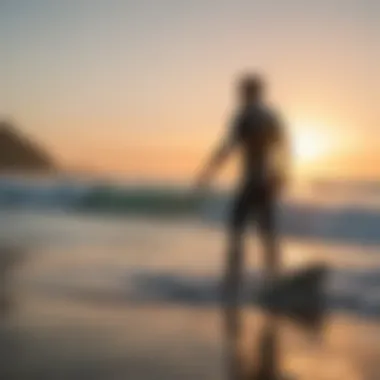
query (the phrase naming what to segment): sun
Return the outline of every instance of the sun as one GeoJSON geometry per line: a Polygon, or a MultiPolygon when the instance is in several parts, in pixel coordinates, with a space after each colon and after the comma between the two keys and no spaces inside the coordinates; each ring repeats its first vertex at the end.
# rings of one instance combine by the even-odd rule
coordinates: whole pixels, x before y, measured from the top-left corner
{"type": "Polygon", "coordinates": [[[311,163],[327,155],[329,151],[329,144],[326,136],[316,130],[318,129],[305,127],[301,129],[303,130],[298,130],[293,137],[293,153],[297,161],[302,164],[311,163]]]}

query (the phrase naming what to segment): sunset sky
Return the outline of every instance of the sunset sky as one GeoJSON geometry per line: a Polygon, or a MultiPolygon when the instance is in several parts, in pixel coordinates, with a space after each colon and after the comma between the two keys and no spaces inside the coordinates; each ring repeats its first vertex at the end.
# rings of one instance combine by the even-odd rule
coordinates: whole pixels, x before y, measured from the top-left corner
{"type": "Polygon", "coordinates": [[[191,176],[209,148],[223,132],[234,105],[233,86],[237,74],[248,69],[258,70],[267,76],[270,87],[270,99],[280,110],[288,124],[296,154],[296,172],[303,176],[341,176],[375,178],[380,175],[380,74],[380,1],[373,0],[122,0],[0,0],[0,117],[12,120],[22,129],[46,145],[64,165],[71,168],[118,174],[124,176],[182,178],[191,176]]]}

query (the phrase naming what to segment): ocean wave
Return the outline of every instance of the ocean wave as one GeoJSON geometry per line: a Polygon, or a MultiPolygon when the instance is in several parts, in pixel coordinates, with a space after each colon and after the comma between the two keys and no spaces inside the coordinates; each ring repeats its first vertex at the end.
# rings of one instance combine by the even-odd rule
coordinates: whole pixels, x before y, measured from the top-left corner
{"type": "MultiPolygon", "coordinates": [[[[125,216],[174,217],[193,217],[213,225],[221,225],[226,220],[230,205],[230,198],[227,194],[222,192],[205,195],[185,188],[165,187],[119,186],[60,182],[45,184],[37,182],[33,184],[11,181],[0,181],[0,208],[58,209],[76,213],[85,213],[95,215],[125,216]]],[[[287,201],[280,205],[279,210],[280,229],[284,235],[300,239],[322,239],[332,242],[343,242],[351,244],[368,245],[380,245],[379,227],[380,223],[380,209],[366,207],[349,203],[335,206],[321,204],[310,199],[287,201]]],[[[369,188],[373,191],[377,187],[373,185],[369,188]]],[[[361,188],[356,184],[355,189],[361,188]]]]}
{"type": "MultiPolygon", "coordinates": [[[[165,272],[161,273],[145,271],[126,273],[124,282],[120,283],[116,288],[104,289],[68,284],[66,280],[59,284],[57,280],[39,283],[39,290],[55,297],[59,296],[72,298],[82,302],[88,301],[98,303],[120,303],[125,304],[132,303],[145,304],[143,303],[178,304],[199,307],[218,306],[221,302],[221,279],[216,276],[195,276],[165,272]]],[[[379,295],[380,285],[379,270],[367,271],[329,270],[322,288],[323,305],[327,312],[341,312],[366,318],[380,318],[380,299],[379,295]]],[[[256,271],[248,273],[244,280],[244,286],[240,295],[241,305],[250,306],[260,306],[261,302],[260,298],[263,288],[263,276],[261,272],[256,271]]],[[[288,296],[292,295],[288,291],[288,296]]]]}

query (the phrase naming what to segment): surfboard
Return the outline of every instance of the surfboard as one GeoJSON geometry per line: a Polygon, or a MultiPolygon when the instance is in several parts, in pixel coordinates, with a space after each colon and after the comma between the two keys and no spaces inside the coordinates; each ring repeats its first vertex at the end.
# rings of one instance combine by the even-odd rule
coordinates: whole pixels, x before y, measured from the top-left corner
{"type": "Polygon", "coordinates": [[[260,307],[272,313],[286,316],[290,318],[296,323],[308,328],[313,329],[320,327],[326,313],[327,306],[325,301],[324,288],[325,280],[329,270],[325,264],[315,264],[301,268],[280,277],[269,287],[263,287],[259,294],[258,299],[260,307]]]}

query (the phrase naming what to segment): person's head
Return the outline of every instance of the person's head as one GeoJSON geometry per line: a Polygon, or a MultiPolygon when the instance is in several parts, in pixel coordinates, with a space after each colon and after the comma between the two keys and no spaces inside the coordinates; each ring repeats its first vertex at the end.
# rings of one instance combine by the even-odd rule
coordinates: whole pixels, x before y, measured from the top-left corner
{"type": "Polygon", "coordinates": [[[254,102],[259,101],[263,98],[265,87],[264,81],[260,75],[256,74],[244,74],[240,79],[238,85],[238,92],[239,100],[244,104],[249,104],[254,102]]]}

